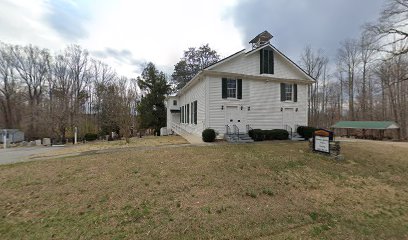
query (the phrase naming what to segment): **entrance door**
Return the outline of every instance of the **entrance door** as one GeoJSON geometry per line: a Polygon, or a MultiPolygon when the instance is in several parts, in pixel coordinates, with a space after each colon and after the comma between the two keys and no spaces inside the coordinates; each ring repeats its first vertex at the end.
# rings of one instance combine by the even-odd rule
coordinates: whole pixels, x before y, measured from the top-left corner
{"type": "Polygon", "coordinates": [[[246,125],[244,116],[243,111],[240,111],[238,106],[227,106],[226,109],[225,121],[225,125],[227,125],[230,127],[230,131],[233,132],[234,132],[233,124],[234,126],[235,124],[238,128],[240,133],[245,133],[246,131],[246,125]]]}
{"type": "Polygon", "coordinates": [[[292,131],[295,131],[294,126],[294,109],[292,108],[284,108],[283,115],[282,123],[283,127],[283,129],[286,129],[286,125],[290,126],[292,129],[292,131]]]}

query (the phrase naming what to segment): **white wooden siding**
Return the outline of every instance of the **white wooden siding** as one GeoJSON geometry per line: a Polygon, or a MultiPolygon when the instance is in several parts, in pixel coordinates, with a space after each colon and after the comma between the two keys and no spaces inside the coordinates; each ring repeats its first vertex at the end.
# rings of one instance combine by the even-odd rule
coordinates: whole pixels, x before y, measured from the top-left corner
{"type": "MultiPolygon", "coordinates": [[[[167,126],[170,130],[171,126],[171,122],[179,123],[189,132],[201,136],[201,134],[206,125],[205,123],[206,117],[206,105],[207,107],[206,100],[206,81],[207,80],[203,79],[198,81],[195,85],[191,86],[185,93],[177,97],[178,105],[178,110],[182,106],[189,104],[197,100],[197,124],[188,123],[180,123],[180,118],[178,114],[171,114],[169,108],[168,109],[167,126]],[[173,118],[172,115],[177,115],[178,118],[173,118]]],[[[174,98],[168,98],[168,107],[170,103],[171,105],[174,98]]],[[[190,105],[189,121],[192,122],[191,115],[191,107],[190,105]]]]}
{"type": "MultiPolygon", "coordinates": [[[[226,106],[236,106],[243,107],[243,114],[247,123],[253,128],[268,129],[281,129],[285,127],[282,121],[283,113],[280,108],[292,108],[297,111],[294,112],[294,124],[303,125],[307,124],[307,84],[298,84],[298,102],[280,102],[280,83],[262,80],[243,79],[242,100],[235,99],[231,100],[227,99],[222,99],[222,77],[209,77],[209,127],[214,129],[222,135],[225,131],[225,116],[226,106]],[[248,106],[251,109],[248,111],[248,106]]],[[[240,129],[241,132],[246,129],[240,129]]]]}
{"type": "MultiPolygon", "coordinates": [[[[229,61],[227,61],[211,69],[211,70],[224,72],[239,73],[243,74],[260,76],[260,52],[258,51],[248,55],[244,53],[229,61]]],[[[274,74],[261,74],[264,76],[268,76],[285,79],[292,79],[307,80],[302,72],[298,68],[293,66],[293,64],[288,62],[289,61],[275,51],[274,54],[274,74]]]]}

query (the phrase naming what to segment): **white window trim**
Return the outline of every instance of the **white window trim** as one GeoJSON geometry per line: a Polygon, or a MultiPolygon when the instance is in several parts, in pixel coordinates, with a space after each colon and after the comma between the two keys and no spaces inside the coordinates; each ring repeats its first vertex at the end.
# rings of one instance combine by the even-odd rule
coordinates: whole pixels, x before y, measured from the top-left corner
{"type": "Polygon", "coordinates": [[[284,92],[285,96],[285,101],[283,102],[292,103],[294,102],[294,84],[290,83],[291,84],[286,83],[285,86],[285,94],[284,92]],[[291,99],[292,100],[286,100],[286,85],[290,85],[292,86],[291,99]]]}

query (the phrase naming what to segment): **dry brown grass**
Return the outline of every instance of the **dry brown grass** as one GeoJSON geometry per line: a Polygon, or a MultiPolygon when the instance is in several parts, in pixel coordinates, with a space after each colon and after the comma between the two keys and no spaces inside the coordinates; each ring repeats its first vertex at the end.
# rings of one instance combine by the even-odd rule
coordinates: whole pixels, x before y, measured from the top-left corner
{"type": "Polygon", "coordinates": [[[0,239],[70,239],[74,238],[89,239],[249,239],[257,238],[264,239],[403,239],[408,237],[408,149],[386,145],[373,148],[367,143],[346,143],[342,145],[347,161],[335,162],[323,156],[307,152],[307,144],[290,142],[266,142],[258,144],[238,145],[219,145],[200,147],[161,148],[157,150],[142,150],[135,148],[126,148],[107,153],[0,166],[0,239]]]}
{"type": "Polygon", "coordinates": [[[171,145],[188,144],[188,143],[183,137],[177,136],[171,135],[173,136],[154,137],[156,136],[147,136],[140,138],[135,137],[130,139],[129,145],[125,140],[109,141],[99,141],[89,142],[85,144],[80,143],[76,145],[68,144],[58,150],[52,151],[35,156],[35,158],[70,155],[77,155],[81,153],[88,152],[92,152],[104,150],[112,150],[116,149],[120,150],[126,148],[136,148],[151,147],[171,145]]]}

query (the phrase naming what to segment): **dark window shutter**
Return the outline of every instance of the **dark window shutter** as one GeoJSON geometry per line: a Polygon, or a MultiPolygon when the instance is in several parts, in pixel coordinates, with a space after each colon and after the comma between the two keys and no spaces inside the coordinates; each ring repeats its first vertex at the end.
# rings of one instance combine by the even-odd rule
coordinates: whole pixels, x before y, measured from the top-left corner
{"type": "Polygon", "coordinates": [[[263,50],[260,50],[260,74],[264,73],[263,64],[264,59],[263,58],[263,50]]]}
{"type": "Polygon", "coordinates": [[[222,97],[223,99],[227,98],[227,78],[222,78],[222,97]]]}
{"type": "Polygon", "coordinates": [[[186,123],[189,124],[190,122],[190,106],[191,105],[187,104],[187,108],[186,113],[187,111],[186,115],[187,119],[186,123]]]}
{"type": "Polygon", "coordinates": [[[268,50],[269,60],[269,69],[268,73],[273,74],[274,74],[274,53],[271,49],[269,52],[268,50]]]}
{"type": "Polygon", "coordinates": [[[242,79],[237,79],[237,99],[242,99],[242,79]]]}
{"type": "Polygon", "coordinates": [[[180,107],[180,123],[182,123],[182,107],[180,107]]]}
{"type": "Polygon", "coordinates": [[[294,102],[297,102],[297,84],[295,84],[293,85],[294,97],[294,102]]]}
{"type": "Polygon", "coordinates": [[[194,121],[194,116],[193,118],[194,114],[194,106],[192,101],[190,104],[191,107],[190,108],[191,110],[190,115],[191,122],[193,125],[194,121]]]}
{"type": "Polygon", "coordinates": [[[197,124],[197,110],[198,112],[197,107],[197,101],[194,101],[194,124],[197,124]]]}
{"type": "Polygon", "coordinates": [[[280,89],[281,101],[285,101],[285,83],[281,83],[280,85],[280,89]]]}

